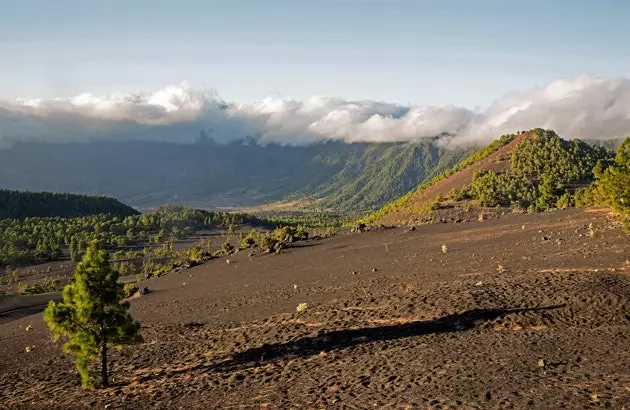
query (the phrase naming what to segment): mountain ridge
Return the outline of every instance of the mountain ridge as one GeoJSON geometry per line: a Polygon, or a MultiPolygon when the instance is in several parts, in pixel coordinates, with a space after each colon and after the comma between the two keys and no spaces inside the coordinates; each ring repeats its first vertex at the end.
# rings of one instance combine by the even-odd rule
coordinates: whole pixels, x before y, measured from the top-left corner
{"type": "Polygon", "coordinates": [[[61,144],[25,143],[0,151],[0,187],[11,189],[100,194],[114,197],[141,209],[150,209],[165,203],[176,203],[210,209],[225,207],[236,208],[267,203],[290,198],[308,198],[310,206],[319,209],[367,210],[374,209],[412,189],[418,183],[453,165],[465,154],[467,150],[439,148],[433,139],[414,143],[347,143],[331,141],[303,146],[262,145],[242,143],[219,144],[206,140],[191,144],[181,144],[137,142],[102,142],[61,144]]]}

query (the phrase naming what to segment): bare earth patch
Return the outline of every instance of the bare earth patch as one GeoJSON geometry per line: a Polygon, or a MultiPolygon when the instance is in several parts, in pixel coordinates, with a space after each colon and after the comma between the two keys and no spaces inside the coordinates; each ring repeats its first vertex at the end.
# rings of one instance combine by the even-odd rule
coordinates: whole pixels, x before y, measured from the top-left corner
{"type": "Polygon", "coordinates": [[[233,255],[229,265],[219,260],[139,284],[150,288],[153,292],[131,301],[133,316],[142,322],[146,343],[112,354],[113,388],[88,392],[82,390],[71,360],[49,337],[37,306],[29,306],[24,299],[4,299],[0,336],[0,409],[129,408],[197,409],[376,408],[410,409],[425,408],[625,408],[630,404],[630,279],[627,260],[630,253],[630,237],[612,225],[606,213],[571,210],[541,214],[492,217],[487,220],[422,226],[413,232],[401,228],[340,235],[275,255],[233,255]],[[21,314],[12,313],[10,304],[22,309],[21,314]],[[307,307],[298,313],[296,307],[304,302],[307,307]],[[594,235],[586,235],[591,222],[594,235]]]}

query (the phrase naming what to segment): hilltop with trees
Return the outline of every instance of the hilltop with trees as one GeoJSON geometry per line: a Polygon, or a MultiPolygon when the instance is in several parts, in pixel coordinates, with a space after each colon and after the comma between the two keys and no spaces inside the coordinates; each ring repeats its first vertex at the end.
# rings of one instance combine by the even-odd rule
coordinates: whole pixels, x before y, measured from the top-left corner
{"type": "Polygon", "coordinates": [[[470,205],[481,207],[508,207],[533,212],[575,206],[608,204],[617,210],[622,209],[629,200],[623,183],[626,173],[627,140],[621,145],[615,161],[615,153],[603,147],[591,145],[577,139],[567,141],[558,136],[553,130],[534,129],[529,131],[504,136],[487,147],[474,153],[458,164],[364,219],[368,223],[380,222],[393,223],[414,220],[429,212],[439,209],[443,203],[456,204],[465,201],[470,205]]]}

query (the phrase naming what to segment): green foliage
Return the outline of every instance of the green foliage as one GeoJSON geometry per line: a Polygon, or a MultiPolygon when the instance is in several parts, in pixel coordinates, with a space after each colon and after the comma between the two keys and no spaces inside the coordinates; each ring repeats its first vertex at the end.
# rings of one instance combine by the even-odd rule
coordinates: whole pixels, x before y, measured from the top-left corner
{"type": "Polygon", "coordinates": [[[27,192],[4,190],[0,190],[0,219],[8,218],[23,219],[27,217],[76,217],[100,214],[109,214],[123,217],[139,214],[137,211],[115,199],[103,196],[83,195],[64,193],[42,192],[27,192]]]}
{"type": "Polygon", "coordinates": [[[303,226],[299,225],[297,227],[289,226],[280,227],[276,228],[273,232],[273,236],[281,242],[287,243],[291,243],[295,241],[308,239],[309,234],[305,230],[303,226]]]}
{"type": "Polygon", "coordinates": [[[466,199],[467,195],[465,190],[460,190],[453,188],[449,191],[448,196],[448,198],[452,201],[460,201],[466,199]]]}
{"type": "Polygon", "coordinates": [[[579,140],[565,141],[549,130],[535,129],[528,132],[529,138],[523,139],[511,156],[512,166],[510,170],[502,173],[477,171],[474,176],[473,183],[466,188],[467,195],[475,199],[480,206],[510,206],[537,211],[580,205],[586,205],[597,201],[591,191],[583,188],[575,190],[571,186],[588,184],[594,180],[594,166],[608,163],[612,155],[602,147],[591,146],[579,140]]]}
{"type": "Polygon", "coordinates": [[[503,206],[509,206],[513,203],[517,203],[521,206],[525,207],[535,199],[535,188],[530,180],[518,177],[514,177],[506,173],[496,173],[492,170],[485,172],[480,170],[476,170],[473,177],[473,183],[466,188],[467,195],[475,199],[479,205],[488,207],[503,206]]]}
{"type": "Polygon", "coordinates": [[[124,298],[128,298],[132,296],[138,291],[138,287],[133,283],[128,283],[124,285],[123,290],[123,296],[124,298]]]}
{"type": "MultiPolygon", "coordinates": [[[[124,217],[103,214],[73,218],[52,217],[48,218],[30,217],[23,219],[0,219],[0,265],[20,265],[41,263],[58,260],[63,257],[63,250],[67,249],[71,260],[79,261],[91,241],[97,240],[104,249],[116,250],[130,243],[139,243],[153,237],[153,243],[160,244],[174,237],[182,238],[191,236],[195,231],[233,225],[250,224],[257,226],[274,226],[271,222],[252,215],[222,212],[212,212],[177,206],[163,206],[155,212],[124,217]]],[[[162,256],[169,257],[172,249],[161,247],[162,256]]],[[[124,255],[117,253],[116,260],[124,255]]]]}
{"type": "Polygon", "coordinates": [[[228,239],[227,239],[222,243],[220,253],[223,255],[231,255],[234,251],[234,246],[230,243],[228,239]]]}
{"type": "MultiPolygon", "coordinates": [[[[605,192],[601,189],[597,193],[591,188],[584,188],[594,180],[594,176],[597,172],[605,181],[602,185],[618,187],[616,195],[620,198],[628,197],[622,188],[628,185],[623,168],[618,165],[611,165],[612,154],[603,147],[589,145],[579,140],[565,141],[550,130],[536,129],[527,132],[512,154],[510,170],[502,173],[477,171],[470,185],[460,190],[450,190],[449,199],[457,201],[469,198],[475,199],[479,205],[492,207],[503,206],[510,206],[514,208],[526,208],[532,212],[560,207],[581,206],[596,203],[603,197],[612,197],[612,190],[605,192]],[[615,179],[619,181],[616,185],[609,183],[615,179]]],[[[451,169],[429,181],[421,184],[418,188],[363,219],[364,223],[372,223],[408,204],[414,195],[461,170],[487,157],[515,139],[516,135],[511,134],[503,136],[485,148],[474,153],[451,169]]],[[[616,205],[628,203],[627,199],[618,199],[616,205]]],[[[431,207],[436,208],[436,202],[431,207]]]]}
{"type": "Polygon", "coordinates": [[[274,252],[279,253],[280,249],[289,247],[292,242],[309,239],[308,238],[310,234],[305,230],[303,226],[299,225],[297,227],[291,226],[285,226],[276,228],[273,232],[259,235],[259,247],[263,250],[269,253],[274,252]]]}
{"type": "Polygon", "coordinates": [[[610,152],[602,147],[588,145],[578,139],[567,141],[560,138],[554,131],[539,129],[529,131],[530,138],[524,139],[513,153],[511,161],[512,174],[535,180],[549,179],[551,184],[564,183],[570,183],[593,180],[593,170],[598,161],[610,159],[610,152]]]}
{"type": "Polygon", "coordinates": [[[131,262],[127,261],[122,261],[120,262],[115,262],[114,265],[114,269],[119,272],[120,275],[125,276],[132,275],[136,273],[136,269],[135,265],[131,262]]]}
{"type": "Polygon", "coordinates": [[[604,165],[601,162],[595,170],[597,180],[596,187],[597,191],[604,203],[608,205],[619,214],[622,221],[628,227],[630,227],[630,137],[627,137],[618,149],[615,158],[614,163],[604,169],[604,165]]]}
{"type": "Polygon", "coordinates": [[[254,228],[253,228],[248,235],[243,237],[240,242],[240,248],[242,249],[246,249],[251,247],[254,246],[259,239],[260,235],[258,231],[254,228]]]}
{"type": "Polygon", "coordinates": [[[451,168],[447,170],[427,181],[423,182],[413,190],[393,201],[387,204],[378,210],[368,215],[359,221],[368,224],[374,223],[389,214],[393,213],[407,205],[415,195],[458,172],[486,158],[504,146],[508,144],[516,138],[516,134],[507,134],[494,141],[484,148],[477,150],[451,168]]]}
{"type": "Polygon", "coordinates": [[[600,195],[594,184],[589,186],[576,189],[573,195],[573,202],[576,207],[582,207],[593,206],[602,203],[603,200],[600,195]]]}
{"type": "Polygon", "coordinates": [[[266,233],[262,235],[261,234],[259,247],[264,251],[270,253],[276,249],[276,246],[280,241],[276,236],[271,233],[266,233]]]}
{"type": "Polygon", "coordinates": [[[335,211],[362,211],[373,210],[385,203],[413,189],[421,181],[429,179],[452,166],[467,153],[463,151],[441,148],[431,140],[418,143],[398,144],[351,144],[347,153],[328,153],[327,162],[333,156],[340,166],[340,171],[330,178],[323,180],[321,185],[312,190],[304,190],[298,193],[297,197],[322,198],[313,204],[320,209],[329,209],[335,211]]]}
{"type": "Polygon", "coordinates": [[[191,248],[184,252],[184,257],[189,264],[194,265],[200,264],[208,260],[212,259],[212,253],[197,246],[191,248]]]}
{"type": "Polygon", "coordinates": [[[59,291],[61,288],[59,281],[60,280],[47,278],[42,280],[38,283],[33,284],[27,283],[26,284],[18,283],[17,288],[18,294],[23,295],[31,295],[40,294],[59,291]]]}
{"type": "Polygon", "coordinates": [[[110,266],[108,253],[93,243],[88,249],[82,260],[76,267],[73,280],[63,289],[63,302],[57,303],[51,301],[44,312],[44,318],[55,338],[65,337],[64,351],[76,356],[76,366],[81,376],[83,387],[91,388],[95,387],[95,379],[91,367],[93,361],[100,355],[100,364],[101,386],[106,388],[109,384],[107,365],[108,347],[140,342],[142,338],[139,334],[140,324],[132,320],[128,311],[130,303],[121,301],[124,296],[124,286],[118,279],[118,273],[110,266]]]}
{"type": "Polygon", "coordinates": [[[297,211],[276,211],[272,212],[259,212],[254,214],[259,218],[266,223],[258,225],[265,226],[270,228],[287,225],[294,226],[300,225],[311,228],[314,227],[324,227],[328,226],[335,227],[340,227],[351,223],[361,214],[346,211],[342,214],[337,213],[325,212],[297,211]]]}

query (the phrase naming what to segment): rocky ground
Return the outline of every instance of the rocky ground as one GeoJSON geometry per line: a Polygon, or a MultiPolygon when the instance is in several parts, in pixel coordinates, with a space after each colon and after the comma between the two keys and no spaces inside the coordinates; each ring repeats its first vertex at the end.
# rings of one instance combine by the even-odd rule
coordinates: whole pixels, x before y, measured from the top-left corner
{"type": "MultiPolygon", "coordinates": [[[[72,362],[50,338],[39,313],[24,317],[5,308],[0,326],[0,408],[136,408],[191,409],[383,408],[402,409],[447,408],[630,408],[630,236],[614,226],[603,210],[569,210],[533,215],[504,215],[480,221],[426,225],[412,231],[407,228],[380,229],[306,243],[277,255],[254,255],[244,252],[197,267],[145,282],[152,292],[132,301],[133,316],[142,322],[145,343],[114,354],[111,367],[114,387],[90,392],[82,390],[72,362]],[[307,307],[298,313],[296,306],[305,303],[307,307]]],[[[29,298],[18,301],[28,307],[29,298]]]]}

